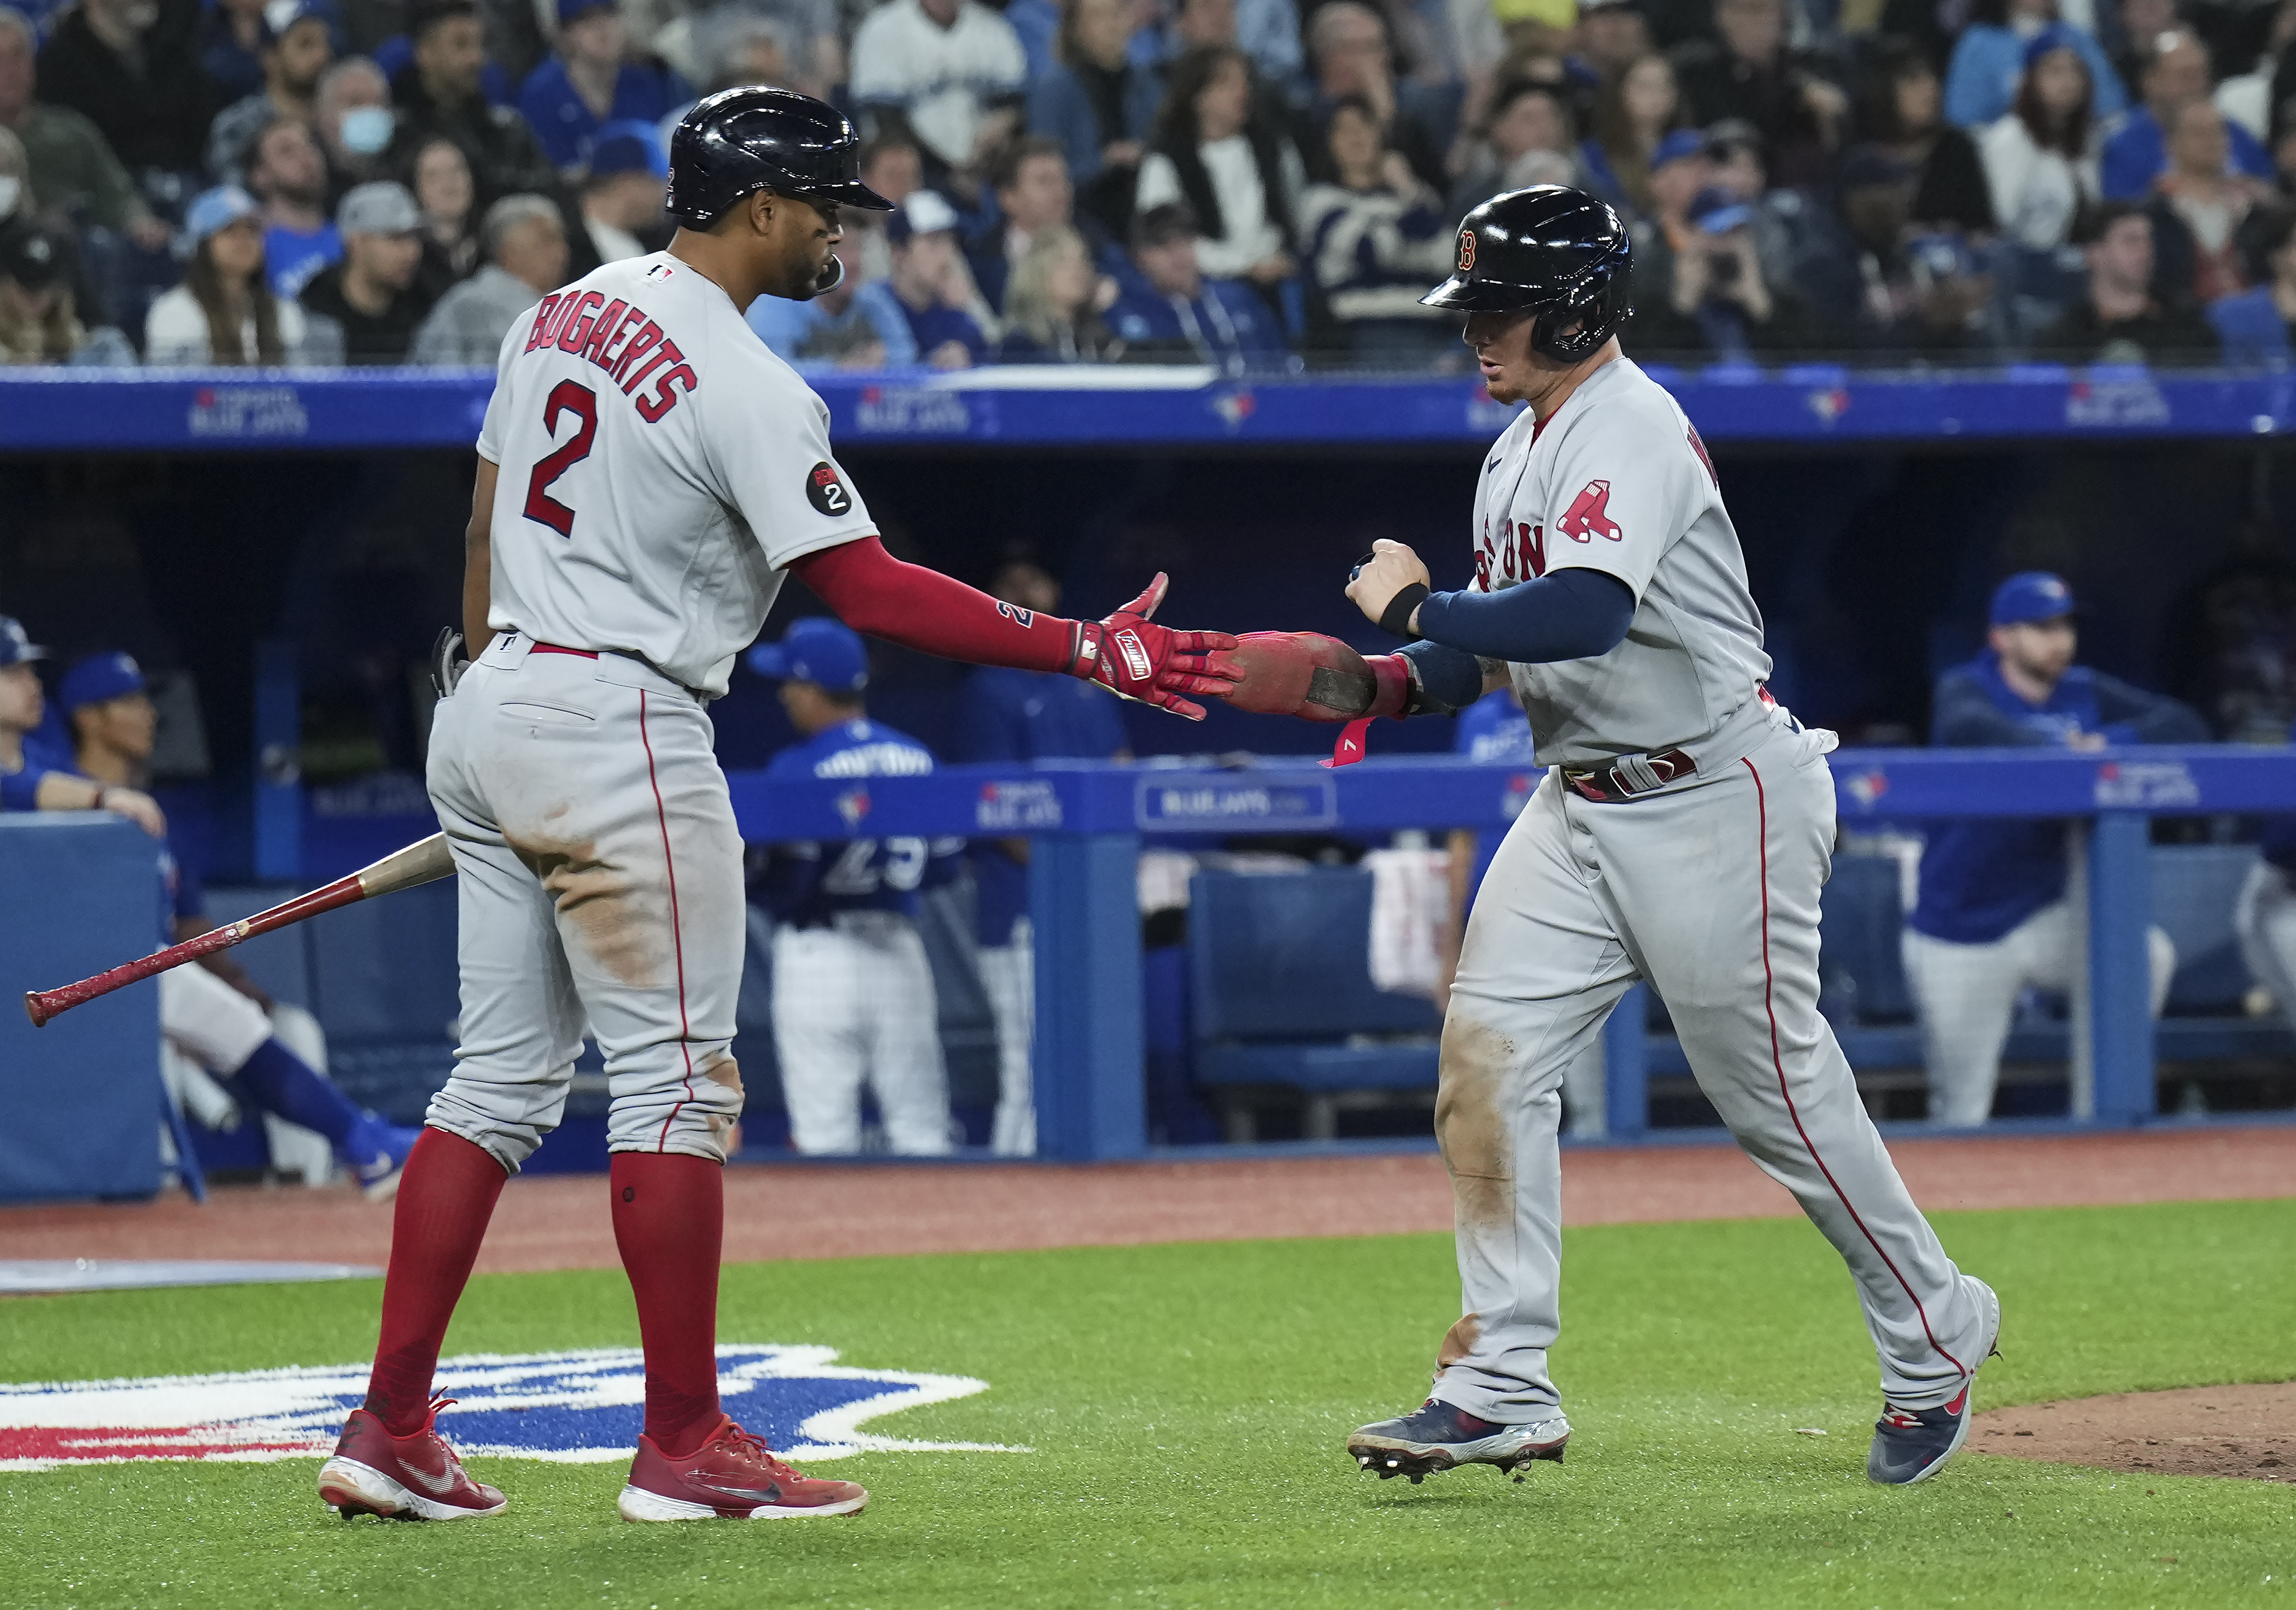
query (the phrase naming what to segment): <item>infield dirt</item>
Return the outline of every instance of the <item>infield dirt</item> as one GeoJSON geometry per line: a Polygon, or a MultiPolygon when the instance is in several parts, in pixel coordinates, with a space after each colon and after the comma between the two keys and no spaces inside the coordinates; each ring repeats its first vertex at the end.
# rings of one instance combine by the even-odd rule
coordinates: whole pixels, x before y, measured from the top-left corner
{"type": "Polygon", "coordinates": [[[2280,1482],[2296,1481],[2296,1383],[2275,1385],[2228,1385],[2054,1401],[1979,1413],[1967,1446],[1973,1451],[2141,1474],[2234,1477],[2280,1482]]]}

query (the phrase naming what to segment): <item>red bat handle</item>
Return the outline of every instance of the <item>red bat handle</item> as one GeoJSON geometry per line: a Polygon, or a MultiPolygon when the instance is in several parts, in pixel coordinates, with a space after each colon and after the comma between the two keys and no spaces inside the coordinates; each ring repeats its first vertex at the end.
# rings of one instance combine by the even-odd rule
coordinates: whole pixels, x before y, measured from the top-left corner
{"type": "Polygon", "coordinates": [[[28,992],[23,999],[33,1026],[41,1026],[62,1012],[147,977],[295,922],[361,900],[366,894],[359,874],[355,873],[272,908],[68,985],[44,992],[28,992]]]}

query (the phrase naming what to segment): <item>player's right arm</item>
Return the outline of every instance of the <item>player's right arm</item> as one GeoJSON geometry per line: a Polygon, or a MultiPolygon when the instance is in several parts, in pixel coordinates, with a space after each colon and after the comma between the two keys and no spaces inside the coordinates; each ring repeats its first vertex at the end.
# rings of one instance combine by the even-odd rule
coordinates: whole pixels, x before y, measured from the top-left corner
{"type": "Polygon", "coordinates": [[[498,464],[481,454],[479,460],[472,511],[465,535],[465,565],[462,604],[463,633],[468,657],[474,661],[487,648],[493,633],[488,625],[491,572],[491,514],[499,473],[498,464]]]}
{"type": "MultiPolygon", "coordinates": [[[[1005,602],[922,566],[906,564],[886,552],[861,502],[831,454],[826,409],[808,389],[769,380],[744,406],[711,405],[701,411],[707,448],[725,487],[771,561],[799,576],[853,629],[926,653],[976,664],[1060,672],[1099,683],[1115,693],[1200,721],[1205,712],[1185,695],[1219,693],[1232,679],[1202,661],[1205,654],[1234,643],[1226,633],[1174,631],[1150,620],[1166,586],[1161,575],[1133,602],[1099,622],[1046,616],[1005,602]]],[[[704,387],[695,396],[714,400],[719,395],[704,387]]]]}

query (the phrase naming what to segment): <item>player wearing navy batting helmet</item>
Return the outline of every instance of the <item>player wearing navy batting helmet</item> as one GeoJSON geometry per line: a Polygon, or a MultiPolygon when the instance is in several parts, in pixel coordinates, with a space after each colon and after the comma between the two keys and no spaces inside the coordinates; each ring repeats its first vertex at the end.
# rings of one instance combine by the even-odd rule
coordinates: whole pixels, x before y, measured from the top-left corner
{"type": "MultiPolygon", "coordinates": [[[[1991,1288],[1958,1271],[1897,1174],[1817,1002],[1819,898],[1833,840],[1833,734],[1804,729],[1766,690],[1770,666],[1740,545],[1704,445],[1673,398],[1620,350],[1629,246],[1611,210],[1578,190],[1544,185],[1494,197],[1459,227],[1454,273],[1427,300],[1465,312],[1463,333],[1494,401],[1525,405],[1482,464],[1470,531],[1473,584],[1440,593],[1410,546],[1381,540],[1345,588],[1366,617],[1408,642],[1357,678],[1364,715],[1464,709],[1503,684],[1521,698],[1546,776],[1499,846],[1467,923],[1444,1028],[1435,1127],[1454,1181],[1463,1312],[1437,1344],[1434,1390],[1418,1410],[1358,1428],[1347,1445],[1363,1469],[1414,1479],[1467,1462],[1513,1468],[1562,1457],[1570,1430],[1547,1359],[1560,1330],[1560,1086],[1631,985],[1646,980],[1668,1004],[1694,1075],[1742,1148],[1789,1190],[1850,1267],[1880,1361],[1884,1408],[1869,1451],[1868,1475],[1894,1485],[1934,1475],[1967,1434],[1974,1374],[1992,1348],[2002,1311],[1991,1288]]],[[[1321,713],[1314,682],[1293,666],[1294,682],[1321,713]]]]}

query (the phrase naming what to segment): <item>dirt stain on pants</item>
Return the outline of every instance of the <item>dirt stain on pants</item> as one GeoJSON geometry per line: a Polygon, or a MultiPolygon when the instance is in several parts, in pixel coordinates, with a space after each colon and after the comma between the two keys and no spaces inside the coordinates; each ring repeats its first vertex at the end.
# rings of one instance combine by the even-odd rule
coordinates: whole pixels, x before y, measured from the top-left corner
{"type": "Polygon", "coordinates": [[[1513,1137],[1505,1116],[1505,1086],[1515,1050],[1513,1042],[1496,1030],[1452,1012],[1443,1032],[1435,1125],[1439,1148],[1454,1182],[1456,1221],[1460,1229],[1509,1225],[1514,1217],[1513,1137]]]}
{"type": "Polygon", "coordinates": [[[649,921],[633,897],[636,893],[627,869],[602,858],[594,840],[553,842],[530,838],[506,842],[543,886],[560,917],[575,928],[596,968],[629,985],[647,988],[659,985],[666,921],[649,921]]]}

